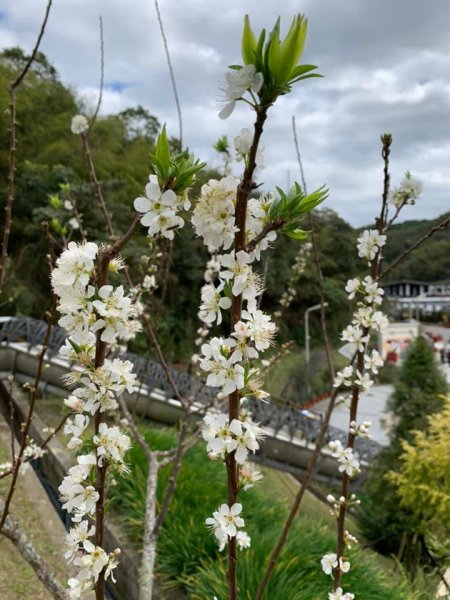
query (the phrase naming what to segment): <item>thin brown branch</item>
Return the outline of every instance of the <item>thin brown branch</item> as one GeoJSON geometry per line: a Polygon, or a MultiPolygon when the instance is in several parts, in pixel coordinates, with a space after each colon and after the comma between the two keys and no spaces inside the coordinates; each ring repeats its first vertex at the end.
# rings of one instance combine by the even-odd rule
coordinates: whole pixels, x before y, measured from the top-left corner
{"type": "Polygon", "coordinates": [[[122,396],[118,396],[118,401],[122,412],[125,418],[126,419],[135,439],[143,451],[148,461],[150,462],[151,455],[151,451],[148,444],[144,438],[140,433],[138,429],[135,421],[129,410],[125,398],[122,396]]]}
{"type": "Polygon", "coordinates": [[[173,468],[167,484],[159,513],[154,526],[154,535],[157,537],[170,505],[170,503],[175,492],[178,479],[182,464],[182,459],[186,451],[186,439],[189,432],[190,414],[189,407],[185,407],[184,413],[178,438],[178,443],[173,461],[173,468]]]}
{"type": "Polygon", "coordinates": [[[154,0],[155,7],[162,38],[171,81],[175,100],[178,117],[179,127],[179,132],[180,150],[183,146],[183,133],[182,118],[181,107],[173,68],[169,51],[167,39],[159,6],[158,0],[154,0]]]}
{"type": "Polygon", "coordinates": [[[100,45],[100,74],[99,95],[96,107],[87,132],[87,136],[90,133],[95,123],[101,106],[103,94],[104,82],[104,46],[103,25],[103,21],[102,16],[99,16],[99,23],[100,45]]]}
{"type": "MultiPolygon", "coordinates": [[[[344,470],[342,474],[340,499],[345,498],[339,504],[339,512],[337,518],[337,540],[336,547],[337,565],[333,570],[333,590],[335,591],[341,586],[342,570],[340,561],[344,559],[345,545],[345,522],[348,509],[348,500],[350,485],[350,475],[344,470]]],[[[389,134],[381,135],[383,166],[383,189],[380,216],[375,222],[380,235],[386,228],[386,222],[388,215],[388,204],[390,181],[389,164],[390,148],[393,137],[389,134]]],[[[353,450],[356,437],[356,433],[352,432],[350,424],[356,422],[361,388],[354,382],[352,389],[349,419],[349,428],[346,447],[353,450]]],[[[356,359],[356,369],[360,374],[364,374],[365,368],[365,355],[368,347],[370,332],[370,327],[362,327],[362,336],[367,340],[358,351],[356,359]]],[[[382,258],[382,254],[379,250],[370,262],[370,274],[373,280],[377,281],[379,277],[382,258]]]]}
{"type": "Polygon", "coordinates": [[[9,512],[10,505],[12,500],[23,455],[28,442],[28,435],[33,417],[34,409],[43,370],[45,354],[47,350],[52,328],[53,318],[56,311],[56,305],[57,303],[56,296],[53,295],[51,308],[48,314],[47,327],[41,351],[39,355],[37,370],[34,383],[31,392],[30,402],[27,416],[22,433],[22,439],[17,457],[13,469],[12,478],[5,503],[0,523],[0,533],[4,525],[9,512]]]}
{"type": "Polygon", "coordinates": [[[427,240],[439,231],[442,231],[446,229],[450,226],[450,214],[440,222],[432,227],[425,235],[414,243],[411,247],[406,250],[388,267],[383,271],[379,277],[379,280],[382,280],[408,256],[419,247],[427,240]]]}
{"type": "Polygon", "coordinates": [[[380,215],[376,222],[376,224],[380,233],[384,230],[387,219],[390,184],[389,161],[390,153],[390,149],[392,142],[392,135],[387,133],[381,135],[382,149],[381,155],[383,160],[383,188],[380,215]]]}
{"type": "Polygon", "coordinates": [[[14,401],[12,393],[12,387],[14,379],[12,374],[8,377],[9,385],[9,417],[10,437],[11,459],[11,464],[14,465],[15,461],[15,445],[14,422],[14,401]]]}
{"type": "Polygon", "coordinates": [[[38,36],[34,47],[31,54],[28,59],[24,68],[22,71],[11,84],[11,88],[15,89],[19,86],[26,75],[33,62],[35,58],[41,42],[42,38],[44,34],[50,11],[52,4],[52,0],[48,0],[44,16],[38,36]]]}
{"type": "Polygon", "coordinates": [[[268,223],[267,223],[258,235],[246,245],[245,250],[248,253],[252,252],[256,248],[257,244],[261,241],[272,231],[276,231],[282,228],[286,221],[279,219],[277,219],[268,223]]]}
{"type": "MultiPolygon", "coordinates": [[[[32,567],[38,578],[50,594],[56,600],[69,600],[69,593],[62,587],[46,562],[36,551],[32,543],[21,529],[16,520],[9,514],[3,526],[2,534],[12,542],[19,552],[22,558],[32,567]]],[[[0,499],[0,511],[5,512],[5,504],[0,499]]]]}
{"type": "MultiPolygon", "coordinates": [[[[313,252],[313,258],[318,280],[319,288],[321,325],[329,373],[330,373],[331,383],[334,381],[334,367],[332,357],[331,344],[329,339],[326,312],[326,306],[324,284],[324,277],[321,265],[320,256],[314,221],[312,213],[308,213],[308,225],[312,233],[310,233],[313,252]]],[[[292,123],[294,142],[298,162],[299,166],[304,194],[307,195],[307,188],[300,151],[296,128],[295,116],[292,116],[292,123]]]]}
{"type": "Polygon", "coordinates": [[[310,483],[317,462],[320,456],[328,428],[330,419],[334,408],[338,391],[336,388],[332,394],[325,414],[323,420],[321,428],[317,437],[315,447],[307,466],[306,473],[303,479],[281,533],[276,545],[273,549],[265,569],[264,574],[255,596],[255,600],[262,600],[271,575],[282,550],[299,509],[305,493],[310,483]]]}
{"type": "Polygon", "coordinates": [[[9,148],[8,175],[8,183],[7,200],[5,208],[5,216],[1,251],[0,258],[0,295],[2,291],[7,258],[8,254],[8,246],[12,221],[12,209],[15,197],[15,181],[16,159],[17,144],[16,133],[17,120],[16,119],[16,90],[23,80],[30,68],[35,58],[43,36],[52,4],[52,0],[48,0],[45,13],[35,45],[23,69],[11,83],[9,87],[10,139],[9,148]]]}
{"type": "Polygon", "coordinates": [[[149,336],[158,356],[158,359],[164,371],[166,378],[170,385],[173,391],[175,398],[179,401],[182,406],[186,406],[186,399],[182,397],[174,380],[170,372],[169,368],[157,339],[156,334],[152,326],[148,317],[143,313],[142,318],[143,323],[146,331],[149,336]]]}
{"type": "Polygon", "coordinates": [[[98,202],[105,221],[106,228],[110,238],[114,239],[114,233],[110,214],[108,213],[101,186],[97,176],[91,152],[87,133],[83,132],[81,135],[83,142],[86,157],[89,169],[94,186],[98,202]]]}

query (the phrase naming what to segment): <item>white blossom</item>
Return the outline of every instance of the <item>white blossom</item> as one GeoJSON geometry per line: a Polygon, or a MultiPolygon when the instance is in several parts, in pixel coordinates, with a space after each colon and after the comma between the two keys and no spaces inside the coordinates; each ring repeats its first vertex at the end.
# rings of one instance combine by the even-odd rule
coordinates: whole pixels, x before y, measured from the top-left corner
{"type": "Polygon", "coordinates": [[[217,320],[217,325],[220,325],[222,321],[222,315],[221,310],[230,308],[232,303],[230,298],[221,295],[226,284],[222,282],[216,287],[211,284],[207,284],[202,288],[201,295],[202,304],[200,306],[199,318],[206,323],[212,323],[217,320]]]}
{"type": "Polygon", "coordinates": [[[235,454],[236,462],[241,465],[244,463],[247,458],[249,451],[254,453],[259,447],[258,439],[261,439],[262,435],[262,431],[257,425],[235,419],[233,419],[230,424],[229,429],[233,435],[236,442],[235,454]]]}
{"type": "Polygon", "coordinates": [[[243,490],[246,491],[251,488],[259,481],[263,478],[262,474],[252,463],[248,462],[244,462],[240,467],[239,472],[239,483],[243,490]]]}
{"type": "Polygon", "coordinates": [[[407,172],[401,182],[399,187],[392,190],[390,197],[390,201],[398,208],[408,204],[413,205],[422,192],[422,182],[412,177],[411,172],[407,172]]]}
{"type": "Polygon", "coordinates": [[[373,349],[370,355],[366,354],[364,358],[364,364],[366,370],[370,370],[374,374],[378,374],[379,370],[379,367],[382,367],[384,363],[384,360],[376,349],[373,349]]]}
{"type": "Polygon", "coordinates": [[[71,130],[73,134],[81,134],[85,132],[89,127],[89,125],[88,121],[85,116],[78,114],[80,115],[76,115],[72,118],[71,125],[71,130]]]}
{"type": "Polygon", "coordinates": [[[251,539],[249,535],[244,531],[238,531],[236,535],[237,546],[238,546],[240,550],[246,549],[250,547],[251,543],[251,539]]]}
{"type": "Polygon", "coordinates": [[[335,387],[339,387],[343,385],[348,387],[352,385],[353,378],[354,372],[353,367],[350,365],[345,367],[342,371],[339,371],[336,375],[333,385],[335,387]]]}
{"type": "Polygon", "coordinates": [[[343,593],[343,589],[339,586],[334,592],[330,592],[328,595],[329,600],[354,600],[355,596],[351,593],[343,593]]]}
{"type": "Polygon", "coordinates": [[[178,198],[173,190],[167,190],[162,192],[157,179],[156,175],[151,175],[148,183],[145,188],[145,196],[141,196],[135,199],[134,203],[134,207],[137,212],[142,214],[140,221],[143,226],[148,227],[148,236],[153,237],[159,234],[168,239],[173,239],[175,230],[185,225],[183,219],[176,214],[180,207],[178,198]]]}
{"type": "MultiPolygon", "coordinates": [[[[218,180],[212,179],[202,186],[200,196],[195,206],[191,220],[197,235],[203,237],[205,243],[211,252],[222,247],[226,250],[230,248],[234,240],[234,236],[237,230],[234,223],[235,200],[236,192],[239,181],[233,177],[228,176],[218,180]]],[[[214,265],[216,271],[218,265],[214,265]]]]}
{"type": "Polygon", "coordinates": [[[344,448],[339,440],[329,442],[329,447],[332,452],[332,456],[338,459],[339,464],[339,472],[345,472],[350,478],[354,476],[360,472],[360,466],[359,462],[355,456],[353,452],[352,448],[344,448]]]}
{"type": "Polygon", "coordinates": [[[220,277],[224,279],[232,281],[232,292],[234,296],[238,296],[242,294],[243,298],[251,303],[250,311],[253,306],[256,310],[255,299],[263,290],[259,277],[253,273],[252,267],[250,266],[251,258],[249,254],[242,250],[235,254],[231,253],[226,255],[221,255],[219,259],[225,270],[220,272],[220,277]]]}
{"type": "Polygon", "coordinates": [[[364,391],[368,391],[373,384],[374,383],[372,379],[370,378],[370,374],[368,373],[360,373],[357,369],[356,372],[356,376],[355,381],[354,383],[358,386],[364,391]]]}
{"type": "Polygon", "coordinates": [[[328,575],[332,575],[333,569],[337,568],[338,564],[337,554],[333,553],[327,553],[329,554],[325,554],[321,560],[322,569],[324,573],[328,575]]]}
{"type": "Polygon", "coordinates": [[[386,241],[386,235],[381,234],[376,230],[365,230],[362,235],[358,237],[358,242],[357,247],[359,256],[367,259],[370,261],[374,259],[381,248],[385,245],[386,241]]]}
{"type": "Polygon", "coordinates": [[[88,426],[89,422],[89,417],[81,414],[77,414],[73,419],[69,419],[66,423],[64,427],[64,434],[72,436],[67,445],[70,450],[76,450],[80,449],[83,443],[81,437],[84,432],[88,426]]]}
{"type": "Polygon", "coordinates": [[[226,104],[219,114],[220,119],[225,119],[229,117],[235,108],[236,101],[242,97],[248,89],[256,93],[260,92],[263,82],[263,77],[261,73],[257,73],[254,65],[245,65],[245,66],[238,70],[231,70],[225,73],[225,83],[222,87],[226,104]]]}
{"type": "Polygon", "coordinates": [[[76,556],[81,545],[84,550],[87,550],[85,544],[95,533],[95,526],[93,525],[89,526],[89,522],[87,520],[83,520],[70,529],[66,537],[66,544],[67,550],[64,555],[68,562],[71,562],[76,556]]]}
{"type": "Polygon", "coordinates": [[[103,466],[105,461],[121,467],[124,465],[124,456],[131,446],[130,438],[125,434],[121,432],[117,426],[109,427],[104,423],[100,423],[98,434],[93,437],[93,441],[97,448],[98,465],[103,466]]]}
{"type": "Polygon", "coordinates": [[[242,510],[242,504],[236,503],[230,507],[226,504],[222,504],[218,511],[213,512],[213,517],[206,518],[206,523],[213,531],[219,541],[222,541],[224,536],[235,537],[237,533],[238,528],[242,528],[245,524],[244,520],[239,516],[242,510]]]}
{"type": "Polygon", "coordinates": [[[369,275],[363,279],[362,284],[364,290],[365,298],[365,302],[372,305],[377,306],[381,304],[383,299],[384,291],[372,277],[369,275]]]}
{"type": "Polygon", "coordinates": [[[352,299],[356,296],[354,295],[359,291],[361,284],[361,282],[359,278],[355,278],[353,279],[349,279],[346,284],[345,289],[345,290],[348,294],[348,299],[352,299]]]}
{"type": "Polygon", "coordinates": [[[87,286],[94,267],[94,260],[98,252],[98,248],[96,244],[91,242],[85,242],[78,244],[75,242],[69,242],[68,247],[60,256],[56,262],[56,267],[52,273],[52,284],[55,291],[59,296],[61,292],[72,291],[75,286],[87,286]]]}
{"type": "Polygon", "coordinates": [[[369,338],[368,335],[364,335],[364,333],[361,328],[350,325],[341,333],[341,339],[355,345],[359,352],[363,352],[366,344],[369,338]]]}
{"type": "MultiPolygon", "coordinates": [[[[234,137],[234,144],[236,152],[236,159],[238,162],[245,158],[250,152],[251,147],[253,142],[253,133],[248,128],[244,128],[238,136],[234,137]]],[[[256,154],[255,161],[258,167],[263,167],[263,151],[264,149],[261,143],[259,143],[256,154]]]]}

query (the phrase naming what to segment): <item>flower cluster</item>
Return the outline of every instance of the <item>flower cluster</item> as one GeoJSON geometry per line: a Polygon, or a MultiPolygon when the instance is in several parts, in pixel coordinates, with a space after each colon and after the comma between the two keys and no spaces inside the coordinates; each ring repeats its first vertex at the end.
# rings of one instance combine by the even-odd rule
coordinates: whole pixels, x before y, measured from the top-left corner
{"type": "Polygon", "coordinates": [[[136,307],[132,303],[131,298],[125,295],[123,287],[114,288],[109,285],[102,286],[97,290],[89,283],[95,272],[95,262],[98,252],[97,245],[89,242],[78,244],[74,242],[70,242],[67,248],[56,261],[56,267],[52,273],[52,282],[53,288],[59,300],[58,309],[62,316],[57,323],[71,334],[72,346],[77,355],[77,346],[83,346],[89,349],[91,357],[95,351],[95,335],[97,331],[101,331],[101,340],[112,344],[116,343],[119,338],[123,340],[131,339],[140,328],[136,307]]]}
{"type": "Polygon", "coordinates": [[[414,178],[408,170],[402,180],[399,187],[393,190],[390,195],[390,200],[398,210],[405,205],[413,205],[422,192],[422,182],[414,178]]]}
{"type": "Polygon", "coordinates": [[[157,176],[149,175],[149,182],[145,187],[145,195],[139,197],[134,200],[134,207],[136,211],[142,215],[140,221],[143,226],[148,227],[148,236],[153,237],[160,235],[170,240],[174,238],[175,230],[184,226],[184,220],[178,215],[179,211],[190,209],[190,203],[185,196],[179,197],[173,190],[169,189],[162,191],[159,184],[157,176]]]}
{"type": "MultiPolygon", "coordinates": [[[[237,251],[232,248],[238,231],[235,220],[236,203],[239,181],[228,175],[219,181],[211,180],[202,187],[200,197],[194,208],[192,221],[196,234],[202,237],[210,252],[214,254],[205,273],[205,284],[202,289],[199,316],[204,325],[199,331],[198,343],[201,347],[200,354],[192,357],[206,376],[206,385],[217,388],[219,397],[238,392],[240,399],[249,396],[264,399],[268,396],[260,387],[262,382],[260,372],[252,363],[273,344],[276,328],[270,317],[258,308],[257,300],[263,290],[262,278],[253,270],[252,264],[276,238],[276,232],[267,227],[274,196],[270,194],[248,199],[244,234],[245,248],[237,251]],[[235,297],[240,297],[240,319],[234,323],[229,337],[213,336],[206,340],[211,327],[223,323],[223,312],[231,308],[235,297]]],[[[262,434],[261,428],[242,416],[229,420],[228,415],[209,413],[204,418],[203,434],[210,458],[225,460],[230,453],[234,454],[238,469],[238,488],[244,491],[252,487],[262,476],[247,460],[249,453],[257,451],[262,434]]],[[[241,549],[250,545],[250,539],[245,532],[239,531],[241,505],[236,503],[232,506],[224,505],[207,522],[213,529],[222,550],[229,538],[235,536],[241,549]],[[225,526],[229,521],[232,525],[231,529],[225,526]]],[[[255,74],[254,68],[249,66],[227,76],[229,97],[233,104],[252,84],[255,74]]],[[[253,142],[249,131],[243,130],[235,140],[236,152],[246,161],[253,142]]]]}
{"type": "MultiPolygon", "coordinates": [[[[208,413],[203,420],[202,436],[207,443],[207,451],[210,457],[214,459],[218,458],[225,459],[228,453],[235,451],[236,462],[243,466],[250,452],[254,453],[259,447],[258,441],[264,437],[263,432],[260,427],[250,420],[242,420],[233,419],[230,424],[227,415],[219,413],[208,413]]],[[[246,486],[248,486],[253,476],[250,471],[245,471],[246,486]]]]}
{"type": "MultiPolygon", "coordinates": [[[[387,318],[380,309],[383,299],[383,290],[373,276],[373,270],[371,275],[353,278],[347,281],[345,288],[350,300],[356,299],[356,305],[351,323],[342,332],[341,339],[347,343],[356,360],[337,373],[334,382],[334,387],[353,388],[353,393],[368,390],[374,383],[370,375],[378,374],[379,368],[383,366],[383,359],[376,349],[368,350],[371,333],[381,331],[388,323],[387,318]]],[[[349,424],[348,446],[344,447],[341,441],[337,440],[329,442],[329,448],[339,464],[338,470],[347,478],[356,477],[360,472],[360,464],[353,448],[355,437],[370,437],[369,429],[371,424],[368,420],[358,424],[353,418],[349,424]]],[[[386,242],[386,236],[377,230],[365,230],[357,240],[358,255],[368,260],[371,267],[377,267],[381,258],[382,249],[386,242]]],[[[351,565],[337,554],[329,553],[322,558],[322,568],[326,574],[333,574],[334,569],[346,574],[351,565]]],[[[330,494],[327,498],[332,506],[331,513],[338,519],[349,505],[360,502],[354,497],[341,496],[338,500],[330,494]]],[[[352,600],[355,595],[345,592],[339,587],[329,595],[329,600],[352,600]]],[[[358,541],[349,532],[345,532],[344,539],[345,546],[349,547],[358,541]]],[[[344,402],[348,405],[348,398],[343,398],[344,402]]]]}
{"type": "Polygon", "coordinates": [[[360,473],[360,466],[359,462],[356,457],[352,448],[344,448],[339,440],[329,442],[329,447],[332,453],[332,456],[337,459],[340,464],[339,468],[339,472],[345,472],[349,477],[353,477],[360,473]]]}
{"type": "Polygon", "coordinates": [[[72,241],[58,259],[52,274],[52,285],[59,300],[58,308],[62,316],[59,322],[70,334],[59,354],[75,365],[65,380],[72,390],[65,403],[74,414],[65,424],[64,432],[69,438],[67,446],[72,451],[81,452],[60,485],[59,490],[64,509],[71,514],[72,526],[68,533],[66,559],[78,568],[76,576],[69,579],[69,596],[74,599],[81,598],[94,587],[101,572],[107,579],[117,564],[119,549],[109,554],[90,540],[95,534],[95,519],[97,504],[100,498],[99,492],[93,485],[96,470],[110,468],[122,472],[126,470],[125,456],[130,446],[130,439],[116,426],[109,427],[104,420],[104,413],[117,407],[117,397],[126,391],[132,394],[136,383],[136,376],[133,372],[131,363],[118,358],[106,359],[101,364],[95,363],[97,342],[114,344],[130,339],[138,329],[137,309],[130,296],[126,295],[122,286],[103,285],[99,288],[95,288],[96,262],[99,250],[95,243],[76,244],[72,241]],[[89,431],[92,416],[98,422],[97,415],[102,415],[93,433],[89,431]],[[85,447],[90,448],[89,452],[82,452],[85,447]]]}
{"type": "Polygon", "coordinates": [[[237,530],[244,527],[245,523],[243,518],[239,516],[242,511],[242,504],[236,503],[230,507],[226,504],[222,504],[220,508],[214,512],[212,517],[207,518],[205,522],[212,530],[219,544],[219,550],[222,551],[231,537],[236,537],[237,544],[241,549],[248,548],[251,542],[250,536],[244,531],[237,530]]]}
{"type": "Polygon", "coordinates": [[[202,186],[200,195],[193,210],[192,223],[197,235],[203,237],[205,243],[211,252],[218,250],[223,247],[226,250],[230,248],[233,243],[236,230],[234,223],[235,201],[236,192],[239,181],[230,175],[219,180],[210,180],[202,186]]]}
{"type": "Polygon", "coordinates": [[[359,257],[366,258],[369,262],[374,260],[386,242],[386,235],[380,233],[376,230],[365,230],[362,235],[358,238],[357,245],[359,257]]]}
{"type": "MultiPolygon", "coordinates": [[[[206,384],[213,387],[220,387],[223,394],[228,394],[236,390],[242,390],[252,382],[258,381],[259,370],[255,369],[245,369],[242,365],[242,360],[246,363],[259,357],[259,352],[266,350],[272,344],[276,328],[268,315],[257,309],[252,305],[253,311],[248,310],[242,311],[242,320],[235,324],[234,331],[229,338],[214,337],[202,345],[201,349],[200,366],[202,370],[208,373],[206,384]]],[[[252,393],[257,392],[252,387],[252,393]]]]}
{"type": "Polygon", "coordinates": [[[71,125],[71,130],[73,134],[77,134],[78,135],[84,133],[89,128],[89,124],[88,121],[84,115],[78,114],[80,115],[76,115],[72,118],[71,125]]]}

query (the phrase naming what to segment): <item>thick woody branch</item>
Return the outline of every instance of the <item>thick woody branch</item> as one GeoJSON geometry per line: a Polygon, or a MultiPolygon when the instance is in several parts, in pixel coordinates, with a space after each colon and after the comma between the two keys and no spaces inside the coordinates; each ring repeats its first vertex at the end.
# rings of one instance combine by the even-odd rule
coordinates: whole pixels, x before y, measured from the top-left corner
{"type": "MultiPolygon", "coordinates": [[[[16,520],[10,514],[6,519],[3,527],[2,534],[12,542],[19,552],[22,558],[32,567],[38,578],[55,600],[69,600],[69,594],[60,584],[46,562],[36,551],[32,543],[20,528],[16,520]]],[[[0,508],[4,513],[5,507],[4,502],[0,500],[0,508]]]]}

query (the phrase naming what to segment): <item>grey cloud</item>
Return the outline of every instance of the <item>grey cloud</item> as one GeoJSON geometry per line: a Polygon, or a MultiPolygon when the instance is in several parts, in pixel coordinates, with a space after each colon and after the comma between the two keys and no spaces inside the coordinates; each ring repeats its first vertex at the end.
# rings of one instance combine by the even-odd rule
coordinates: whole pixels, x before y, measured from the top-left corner
{"type": "MultiPolygon", "coordinates": [[[[331,190],[330,205],[353,224],[370,223],[377,206],[381,188],[380,133],[387,130],[394,133],[392,160],[393,184],[397,183],[407,168],[424,181],[424,199],[406,216],[413,218],[436,216],[450,207],[448,198],[450,153],[450,39],[448,35],[450,4],[447,0],[435,0],[431,3],[415,0],[305,0],[300,7],[308,16],[309,30],[304,60],[318,65],[325,78],[307,81],[297,86],[292,94],[281,99],[271,111],[264,136],[266,167],[259,175],[268,189],[299,176],[292,139],[291,116],[296,115],[304,165],[310,189],[327,182],[331,190]]],[[[54,4],[43,48],[60,73],[63,80],[84,93],[96,93],[99,75],[98,15],[103,13],[105,29],[106,82],[124,84],[123,90],[106,89],[103,111],[116,111],[139,103],[146,106],[176,134],[177,118],[164,52],[153,3],[148,0],[66,0],[54,4]]],[[[297,0],[245,0],[159,0],[183,108],[185,142],[203,159],[217,165],[219,161],[211,146],[221,134],[227,134],[231,140],[242,128],[251,126],[253,117],[244,105],[238,107],[228,121],[220,121],[217,116],[219,85],[227,65],[240,60],[240,42],[243,14],[249,12],[254,30],[271,27],[280,12],[284,32],[299,7],[297,0]]],[[[44,0],[0,1],[0,12],[6,16],[0,22],[0,40],[5,44],[18,43],[28,48],[32,45],[44,6],[44,0]]]]}

